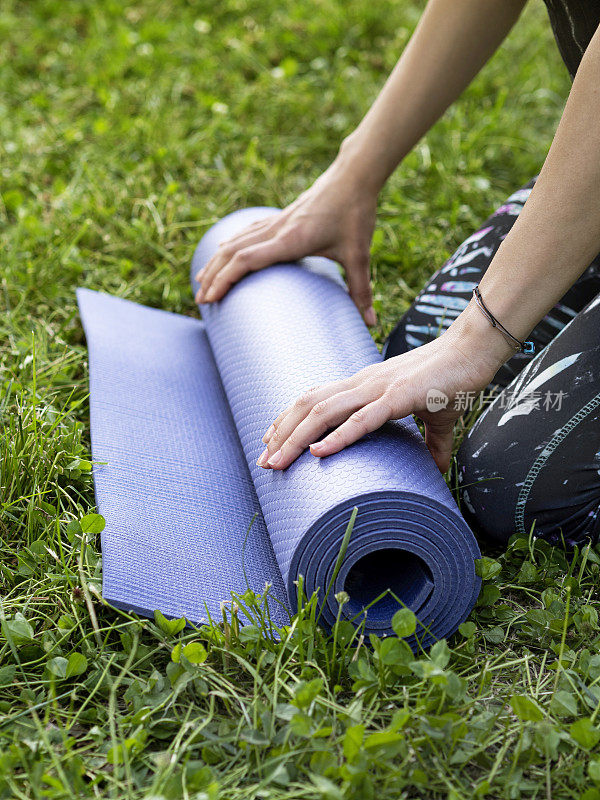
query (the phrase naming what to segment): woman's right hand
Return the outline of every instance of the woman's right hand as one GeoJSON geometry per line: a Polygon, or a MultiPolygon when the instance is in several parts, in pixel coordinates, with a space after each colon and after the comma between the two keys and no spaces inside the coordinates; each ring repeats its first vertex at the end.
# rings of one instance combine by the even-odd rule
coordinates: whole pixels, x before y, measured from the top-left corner
{"type": "Polygon", "coordinates": [[[254,223],[229,240],[221,243],[217,251],[195,278],[202,284],[196,296],[197,303],[210,303],[221,299],[231,287],[246,274],[280,262],[294,261],[309,255],[325,256],[340,263],[344,269],[350,294],[368,326],[376,324],[370,281],[370,247],[376,219],[376,195],[353,179],[334,162],[315,182],[312,186],[281,212],[254,223]]]}

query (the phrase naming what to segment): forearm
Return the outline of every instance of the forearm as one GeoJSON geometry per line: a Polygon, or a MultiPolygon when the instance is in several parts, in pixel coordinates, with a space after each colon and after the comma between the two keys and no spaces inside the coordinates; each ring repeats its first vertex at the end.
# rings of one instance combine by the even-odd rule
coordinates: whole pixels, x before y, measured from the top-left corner
{"type": "Polygon", "coordinates": [[[367,185],[377,192],[403,158],[469,83],[504,39],[524,6],[527,0],[430,0],[412,37],[380,94],[358,127],[343,143],[338,159],[347,171],[357,178],[363,186],[367,185]]]}
{"type": "Polygon", "coordinates": [[[480,283],[480,289],[492,313],[518,338],[523,339],[573,284],[600,250],[600,130],[598,123],[600,112],[600,28],[593,37],[579,68],[552,144],[535,186],[515,224],[501,245],[480,283]]]}

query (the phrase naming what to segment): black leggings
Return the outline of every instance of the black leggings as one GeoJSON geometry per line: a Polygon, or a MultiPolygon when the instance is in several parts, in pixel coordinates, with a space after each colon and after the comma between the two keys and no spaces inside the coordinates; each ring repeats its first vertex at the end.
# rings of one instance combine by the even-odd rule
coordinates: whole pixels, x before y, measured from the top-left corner
{"type": "MultiPolygon", "coordinates": [[[[568,548],[597,540],[600,527],[600,280],[600,255],[527,338],[534,339],[537,355],[532,358],[518,353],[496,373],[488,399],[492,398],[465,438],[456,456],[462,509],[471,525],[481,533],[504,542],[515,532],[528,536],[530,530],[554,544],[562,544],[568,548]]],[[[485,223],[480,230],[467,239],[422,290],[385,343],[384,354],[387,359],[425,343],[439,335],[466,306],[500,244],[513,225],[536,179],[512,195],[485,223]]],[[[481,398],[464,398],[464,409],[481,398]]]]}

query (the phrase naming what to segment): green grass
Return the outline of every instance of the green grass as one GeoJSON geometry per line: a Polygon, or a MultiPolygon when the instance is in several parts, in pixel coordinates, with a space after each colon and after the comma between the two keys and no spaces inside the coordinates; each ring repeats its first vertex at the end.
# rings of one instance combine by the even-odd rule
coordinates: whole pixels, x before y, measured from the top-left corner
{"type": "MultiPolygon", "coordinates": [[[[182,313],[195,314],[186,274],[195,242],[212,222],[240,205],[288,203],[326,166],[376,94],[415,25],[423,3],[361,0],[226,0],[221,3],[149,0],[135,5],[108,0],[4,2],[0,8],[0,211],[2,270],[0,333],[0,596],[0,798],[291,798],[335,800],[339,798],[600,798],[599,552],[588,548],[569,562],[559,550],[514,537],[505,553],[484,545],[482,594],[469,620],[452,639],[415,658],[400,639],[373,640],[371,650],[343,624],[329,640],[317,628],[310,603],[277,643],[265,636],[261,607],[256,597],[239,598],[257,622],[241,630],[234,620],[191,631],[172,622],[137,620],[102,604],[99,520],[94,514],[87,408],[86,351],[73,293],[81,284],[182,313]]],[[[569,86],[540,3],[533,4],[500,52],[458,103],[414,151],[383,192],[372,255],[380,342],[428,276],[505,196],[536,173],[546,153],[569,86]]]]}

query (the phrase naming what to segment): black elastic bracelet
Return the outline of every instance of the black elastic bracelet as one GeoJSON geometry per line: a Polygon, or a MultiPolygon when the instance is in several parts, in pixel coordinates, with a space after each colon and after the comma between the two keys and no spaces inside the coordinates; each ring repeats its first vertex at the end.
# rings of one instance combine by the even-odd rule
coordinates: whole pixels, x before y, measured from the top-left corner
{"type": "Polygon", "coordinates": [[[501,332],[513,346],[516,352],[521,352],[530,355],[535,353],[535,346],[533,341],[522,341],[513,336],[494,316],[487,307],[484,302],[477,285],[473,291],[473,295],[477,304],[491,324],[501,332]]]}

